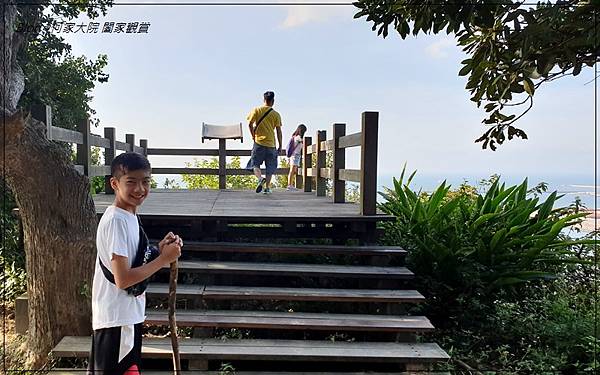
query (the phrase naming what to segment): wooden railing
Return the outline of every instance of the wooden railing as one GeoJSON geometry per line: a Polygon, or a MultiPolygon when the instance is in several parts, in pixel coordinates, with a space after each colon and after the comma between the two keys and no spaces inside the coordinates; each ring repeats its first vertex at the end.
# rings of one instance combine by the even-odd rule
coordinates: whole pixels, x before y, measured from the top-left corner
{"type": "MultiPolygon", "coordinates": [[[[216,156],[220,159],[218,168],[152,168],[152,174],[188,174],[215,175],[219,175],[219,189],[226,189],[226,175],[252,175],[253,171],[242,168],[226,168],[226,156],[251,156],[251,150],[227,150],[225,146],[225,139],[219,139],[219,149],[193,149],[171,148],[147,148],[147,155],[180,156],[216,156]]],[[[286,168],[276,168],[275,175],[287,175],[289,170],[286,168]]],[[[285,151],[282,151],[280,156],[285,156],[285,151]]],[[[263,169],[263,174],[266,172],[263,169]]]]}
{"type": "Polygon", "coordinates": [[[110,185],[110,177],[111,173],[110,166],[116,155],[116,151],[119,150],[128,152],[131,151],[147,155],[147,140],[142,139],[139,146],[135,145],[135,134],[126,134],[125,142],[116,141],[116,129],[112,127],[108,127],[104,128],[104,137],[91,133],[90,128],[90,122],[89,118],[84,119],[75,125],[77,130],[72,130],[53,126],[51,108],[46,105],[34,105],[31,111],[33,117],[46,124],[46,135],[49,140],[66,142],[77,145],[75,169],[81,173],[89,177],[105,176],[105,191],[110,194],[114,193],[110,185]],[[92,165],[91,154],[91,146],[102,147],[105,151],[105,164],[100,166],[92,165]]]}
{"type": "MultiPolygon", "coordinates": [[[[362,215],[376,215],[378,112],[362,112],[361,133],[346,135],[346,124],[333,124],[333,139],[327,140],[325,130],[318,131],[314,145],[311,137],[304,137],[302,176],[297,178],[297,186],[303,185],[305,192],[311,192],[314,178],[317,196],[326,196],[326,179],[332,179],[332,197],[334,203],[345,203],[345,181],[360,182],[360,211],[362,215]],[[345,148],[361,147],[360,169],[345,169],[345,148]],[[326,152],[332,152],[332,167],[326,167],[326,152]],[[313,155],[315,159],[315,167],[313,168],[313,155]]],[[[181,156],[215,156],[219,158],[219,168],[178,168],[160,167],[152,168],[152,174],[174,174],[219,175],[219,189],[226,189],[226,175],[249,175],[254,172],[241,168],[226,168],[226,156],[250,156],[252,150],[226,150],[226,139],[219,139],[219,149],[149,148],[147,139],[140,139],[139,146],[135,144],[135,134],[126,134],[124,143],[116,140],[116,130],[113,126],[104,128],[104,137],[90,133],[90,119],[84,119],[78,123],[75,130],[56,127],[52,125],[52,114],[49,106],[39,105],[32,108],[32,116],[46,124],[48,140],[68,142],[77,145],[76,162],[75,168],[81,173],[90,177],[105,176],[105,193],[110,194],[114,193],[110,185],[110,166],[118,150],[138,152],[144,155],[181,156]],[[104,148],[104,165],[100,166],[91,165],[91,146],[104,148]]],[[[288,172],[288,168],[278,168],[274,174],[285,176],[288,172]]],[[[284,156],[286,151],[282,150],[280,156],[284,156]]]]}
{"type": "Polygon", "coordinates": [[[362,215],[376,215],[378,134],[378,112],[363,112],[361,120],[361,132],[353,134],[346,135],[346,124],[333,124],[333,138],[327,141],[326,130],[317,131],[314,145],[311,137],[304,137],[303,161],[304,160],[303,170],[304,192],[311,192],[314,178],[317,196],[326,196],[326,179],[332,179],[332,197],[334,203],[345,203],[346,181],[360,183],[360,211],[362,215]],[[346,158],[345,150],[352,147],[361,147],[360,169],[347,169],[345,164],[346,158]],[[326,158],[327,152],[332,152],[332,167],[326,167],[326,158]],[[317,159],[313,164],[313,157],[317,159]]]}

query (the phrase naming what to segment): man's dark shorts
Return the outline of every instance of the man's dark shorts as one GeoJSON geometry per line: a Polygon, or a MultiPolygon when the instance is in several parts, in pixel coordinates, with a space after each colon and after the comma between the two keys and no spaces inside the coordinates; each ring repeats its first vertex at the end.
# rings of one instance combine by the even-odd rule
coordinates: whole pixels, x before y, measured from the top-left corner
{"type": "Polygon", "coordinates": [[[247,169],[260,168],[263,162],[265,163],[266,167],[266,175],[273,175],[277,169],[278,159],[278,153],[276,148],[263,146],[259,144],[254,143],[250,159],[247,165],[247,169]]]}

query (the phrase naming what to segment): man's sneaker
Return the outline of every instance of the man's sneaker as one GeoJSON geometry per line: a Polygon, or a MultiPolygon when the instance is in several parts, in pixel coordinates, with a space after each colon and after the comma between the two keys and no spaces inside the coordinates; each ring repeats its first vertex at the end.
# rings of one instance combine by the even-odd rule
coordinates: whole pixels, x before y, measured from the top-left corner
{"type": "Polygon", "coordinates": [[[266,178],[263,177],[262,179],[261,177],[256,187],[256,193],[260,193],[263,189],[264,184],[266,183],[266,178]]]}
{"type": "Polygon", "coordinates": [[[270,195],[272,192],[270,188],[266,188],[265,190],[264,188],[263,194],[268,195],[270,195]]]}

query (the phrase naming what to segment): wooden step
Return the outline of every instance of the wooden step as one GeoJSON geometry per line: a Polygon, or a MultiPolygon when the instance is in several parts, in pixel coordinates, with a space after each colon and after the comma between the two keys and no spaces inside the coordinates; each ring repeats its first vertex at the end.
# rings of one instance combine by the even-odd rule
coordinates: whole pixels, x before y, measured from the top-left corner
{"type": "MultiPolygon", "coordinates": [[[[185,375],[226,375],[230,374],[235,375],[404,375],[408,373],[404,372],[342,372],[291,372],[283,372],[279,371],[275,372],[271,371],[233,371],[229,372],[225,371],[182,371],[178,374],[185,375]]],[[[87,369],[50,369],[52,375],[85,375],[87,369]]],[[[143,375],[165,375],[171,372],[167,370],[155,371],[143,370],[143,375]]],[[[448,372],[427,372],[427,375],[452,375],[448,372]]]]}
{"type": "MultiPolygon", "coordinates": [[[[431,331],[435,328],[425,316],[398,316],[382,315],[311,313],[258,311],[214,310],[180,310],[176,316],[178,326],[197,327],[229,328],[264,329],[308,330],[353,331],[384,332],[410,332],[419,333],[431,331]]],[[[146,324],[157,325],[169,325],[168,315],[166,310],[147,310],[146,324]]]]}
{"type": "MultiPolygon", "coordinates": [[[[212,360],[216,359],[225,360],[302,361],[344,361],[402,363],[423,363],[443,361],[449,359],[449,355],[434,343],[413,343],[321,341],[313,340],[246,340],[230,339],[226,340],[216,339],[179,339],[180,354],[182,359],[212,360]]],[[[65,336],[53,350],[54,355],[60,357],[88,357],[91,345],[91,337],[87,336],[83,337],[65,336]]],[[[172,355],[170,338],[144,338],[142,346],[142,357],[147,358],[157,358],[170,359],[172,355]]]]}
{"type": "Polygon", "coordinates": [[[407,251],[399,247],[389,246],[349,246],[327,245],[306,245],[284,244],[248,243],[224,242],[206,242],[186,241],[184,249],[185,252],[221,252],[244,253],[292,254],[318,254],[341,255],[380,256],[392,256],[390,255],[402,256],[406,255],[407,251]]]}
{"type": "MultiPolygon", "coordinates": [[[[425,297],[415,290],[344,289],[306,288],[262,287],[220,286],[209,286],[185,284],[178,284],[177,289],[177,295],[181,297],[195,297],[206,299],[249,300],[267,300],[300,301],[343,302],[417,303],[425,301],[425,297]]],[[[151,283],[146,292],[149,295],[164,297],[168,297],[168,284],[158,283],[151,283]]]]}
{"type": "Polygon", "coordinates": [[[197,260],[193,261],[178,261],[180,272],[192,272],[215,273],[221,274],[228,273],[262,275],[299,276],[341,277],[360,278],[404,279],[411,278],[415,275],[405,267],[354,266],[340,265],[307,264],[285,263],[264,263],[234,262],[204,261],[197,260]]]}
{"type": "MultiPolygon", "coordinates": [[[[177,284],[176,291],[177,297],[192,298],[199,298],[203,297],[205,287],[204,285],[188,284],[177,284]]],[[[168,297],[169,289],[169,284],[163,283],[150,283],[146,290],[146,294],[151,296],[164,297],[168,297]]]]}

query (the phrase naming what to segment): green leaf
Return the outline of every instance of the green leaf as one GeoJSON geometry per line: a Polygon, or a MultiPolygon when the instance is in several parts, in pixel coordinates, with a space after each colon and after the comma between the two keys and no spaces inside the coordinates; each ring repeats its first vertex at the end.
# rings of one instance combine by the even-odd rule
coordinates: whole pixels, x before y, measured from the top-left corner
{"type": "Polygon", "coordinates": [[[493,252],[494,251],[498,245],[499,242],[504,239],[507,232],[506,228],[502,228],[494,234],[490,243],[490,248],[493,252]]]}
{"type": "Polygon", "coordinates": [[[481,216],[471,224],[471,226],[473,229],[477,229],[478,227],[482,225],[486,222],[499,215],[498,213],[488,213],[481,216]]]}
{"type": "Polygon", "coordinates": [[[531,96],[533,96],[535,91],[535,88],[533,83],[529,78],[525,78],[523,82],[523,86],[525,91],[531,96]]]}
{"type": "Polygon", "coordinates": [[[461,68],[458,74],[460,76],[465,76],[471,71],[472,67],[470,65],[466,65],[462,68],[461,68]]]}

